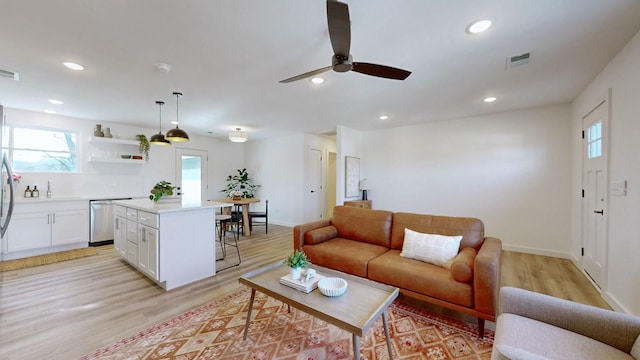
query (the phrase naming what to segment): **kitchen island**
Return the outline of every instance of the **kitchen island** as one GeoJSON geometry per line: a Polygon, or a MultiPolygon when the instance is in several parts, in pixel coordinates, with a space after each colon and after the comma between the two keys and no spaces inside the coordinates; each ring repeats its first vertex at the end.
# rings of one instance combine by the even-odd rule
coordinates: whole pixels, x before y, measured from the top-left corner
{"type": "Polygon", "coordinates": [[[147,199],[134,199],[114,201],[114,247],[124,259],[146,276],[167,290],[215,275],[216,271],[215,250],[216,236],[215,215],[218,208],[232,206],[228,203],[210,202],[197,203],[163,202],[155,203],[147,199]]]}

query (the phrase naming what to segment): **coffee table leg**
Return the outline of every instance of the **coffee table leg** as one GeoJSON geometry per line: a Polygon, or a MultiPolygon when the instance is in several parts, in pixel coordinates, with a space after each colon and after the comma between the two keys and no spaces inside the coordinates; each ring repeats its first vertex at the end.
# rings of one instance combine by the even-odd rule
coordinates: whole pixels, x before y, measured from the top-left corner
{"type": "Polygon", "coordinates": [[[354,354],[354,360],[360,360],[360,337],[354,334],[352,337],[354,354]]]}
{"type": "Polygon", "coordinates": [[[249,307],[245,326],[243,338],[243,341],[246,340],[249,326],[251,319],[251,314],[255,296],[256,290],[252,289],[249,303],[249,307]]]}
{"type": "Polygon", "coordinates": [[[385,332],[389,355],[389,359],[393,359],[392,349],[389,330],[387,317],[386,315],[386,311],[382,313],[383,323],[385,332]]]}

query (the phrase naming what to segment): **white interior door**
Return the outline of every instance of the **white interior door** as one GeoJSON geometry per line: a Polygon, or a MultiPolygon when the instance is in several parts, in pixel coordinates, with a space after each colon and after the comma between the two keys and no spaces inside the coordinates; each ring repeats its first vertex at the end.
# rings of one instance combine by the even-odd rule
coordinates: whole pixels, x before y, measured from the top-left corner
{"type": "Polygon", "coordinates": [[[322,155],[321,150],[309,148],[307,151],[307,162],[305,188],[305,206],[304,217],[306,222],[317,220],[323,218],[323,199],[324,199],[322,183],[322,155]]]}
{"type": "Polygon", "coordinates": [[[208,172],[207,165],[208,154],[207,151],[182,148],[176,148],[176,184],[180,189],[179,194],[181,194],[183,203],[199,203],[207,200],[208,194],[208,187],[207,176],[208,172]]]}
{"type": "Polygon", "coordinates": [[[583,202],[583,269],[601,289],[605,278],[607,254],[608,197],[607,152],[608,147],[609,101],[605,100],[583,117],[583,129],[584,133],[583,148],[583,187],[584,191],[583,202]]]}

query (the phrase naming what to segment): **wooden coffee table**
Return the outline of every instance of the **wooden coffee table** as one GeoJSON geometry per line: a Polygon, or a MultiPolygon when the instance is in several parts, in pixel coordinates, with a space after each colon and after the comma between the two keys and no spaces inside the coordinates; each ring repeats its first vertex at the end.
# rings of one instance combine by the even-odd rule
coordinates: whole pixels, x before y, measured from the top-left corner
{"type": "Polygon", "coordinates": [[[360,337],[364,336],[368,330],[378,317],[382,316],[389,354],[389,359],[393,358],[386,311],[387,308],[399,294],[399,290],[394,287],[378,283],[361,278],[322,267],[312,266],[318,273],[326,276],[343,278],[349,283],[346,293],[338,297],[326,297],[317,289],[307,294],[279,283],[280,278],[288,273],[288,268],[279,261],[243,275],[239,278],[239,282],[252,288],[243,340],[246,340],[248,330],[251,319],[251,314],[256,290],[261,292],[333,325],[352,333],[354,359],[359,360],[360,350],[360,337]]]}

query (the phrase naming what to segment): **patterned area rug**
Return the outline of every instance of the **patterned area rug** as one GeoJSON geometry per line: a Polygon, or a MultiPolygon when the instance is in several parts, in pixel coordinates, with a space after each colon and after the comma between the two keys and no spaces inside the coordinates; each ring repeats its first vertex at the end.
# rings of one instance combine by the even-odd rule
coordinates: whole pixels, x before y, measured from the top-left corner
{"type": "MultiPolygon", "coordinates": [[[[242,340],[250,293],[249,288],[243,288],[216,300],[81,358],[82,360],[99,359],[107,360],[132,359],[158,360],[163,359],[288,359],[318,360],[341,359],[353,359],[351,334],[293,308],[289,314],[286,304],[257,292],[247,342],[242,340]]],[[[486,329],[484,339],[477,338],[477,328],[473,325],[408,305],[396,300],[389,308],[388,317],[394,355],[394,359],[490,359],[494,333],[486,329]]],[[[389,359],[382,321],[380,318],[361,340],[361,359],[389,359]]]]}
{"type": "Polygon", "coordinates": [[[18,259],[4,261],[0,262],[0,272],[16,270],[63,261],[84,257],[97,255],[97,250],[93,247],[70,250],[41,255],[18,259]]]}

